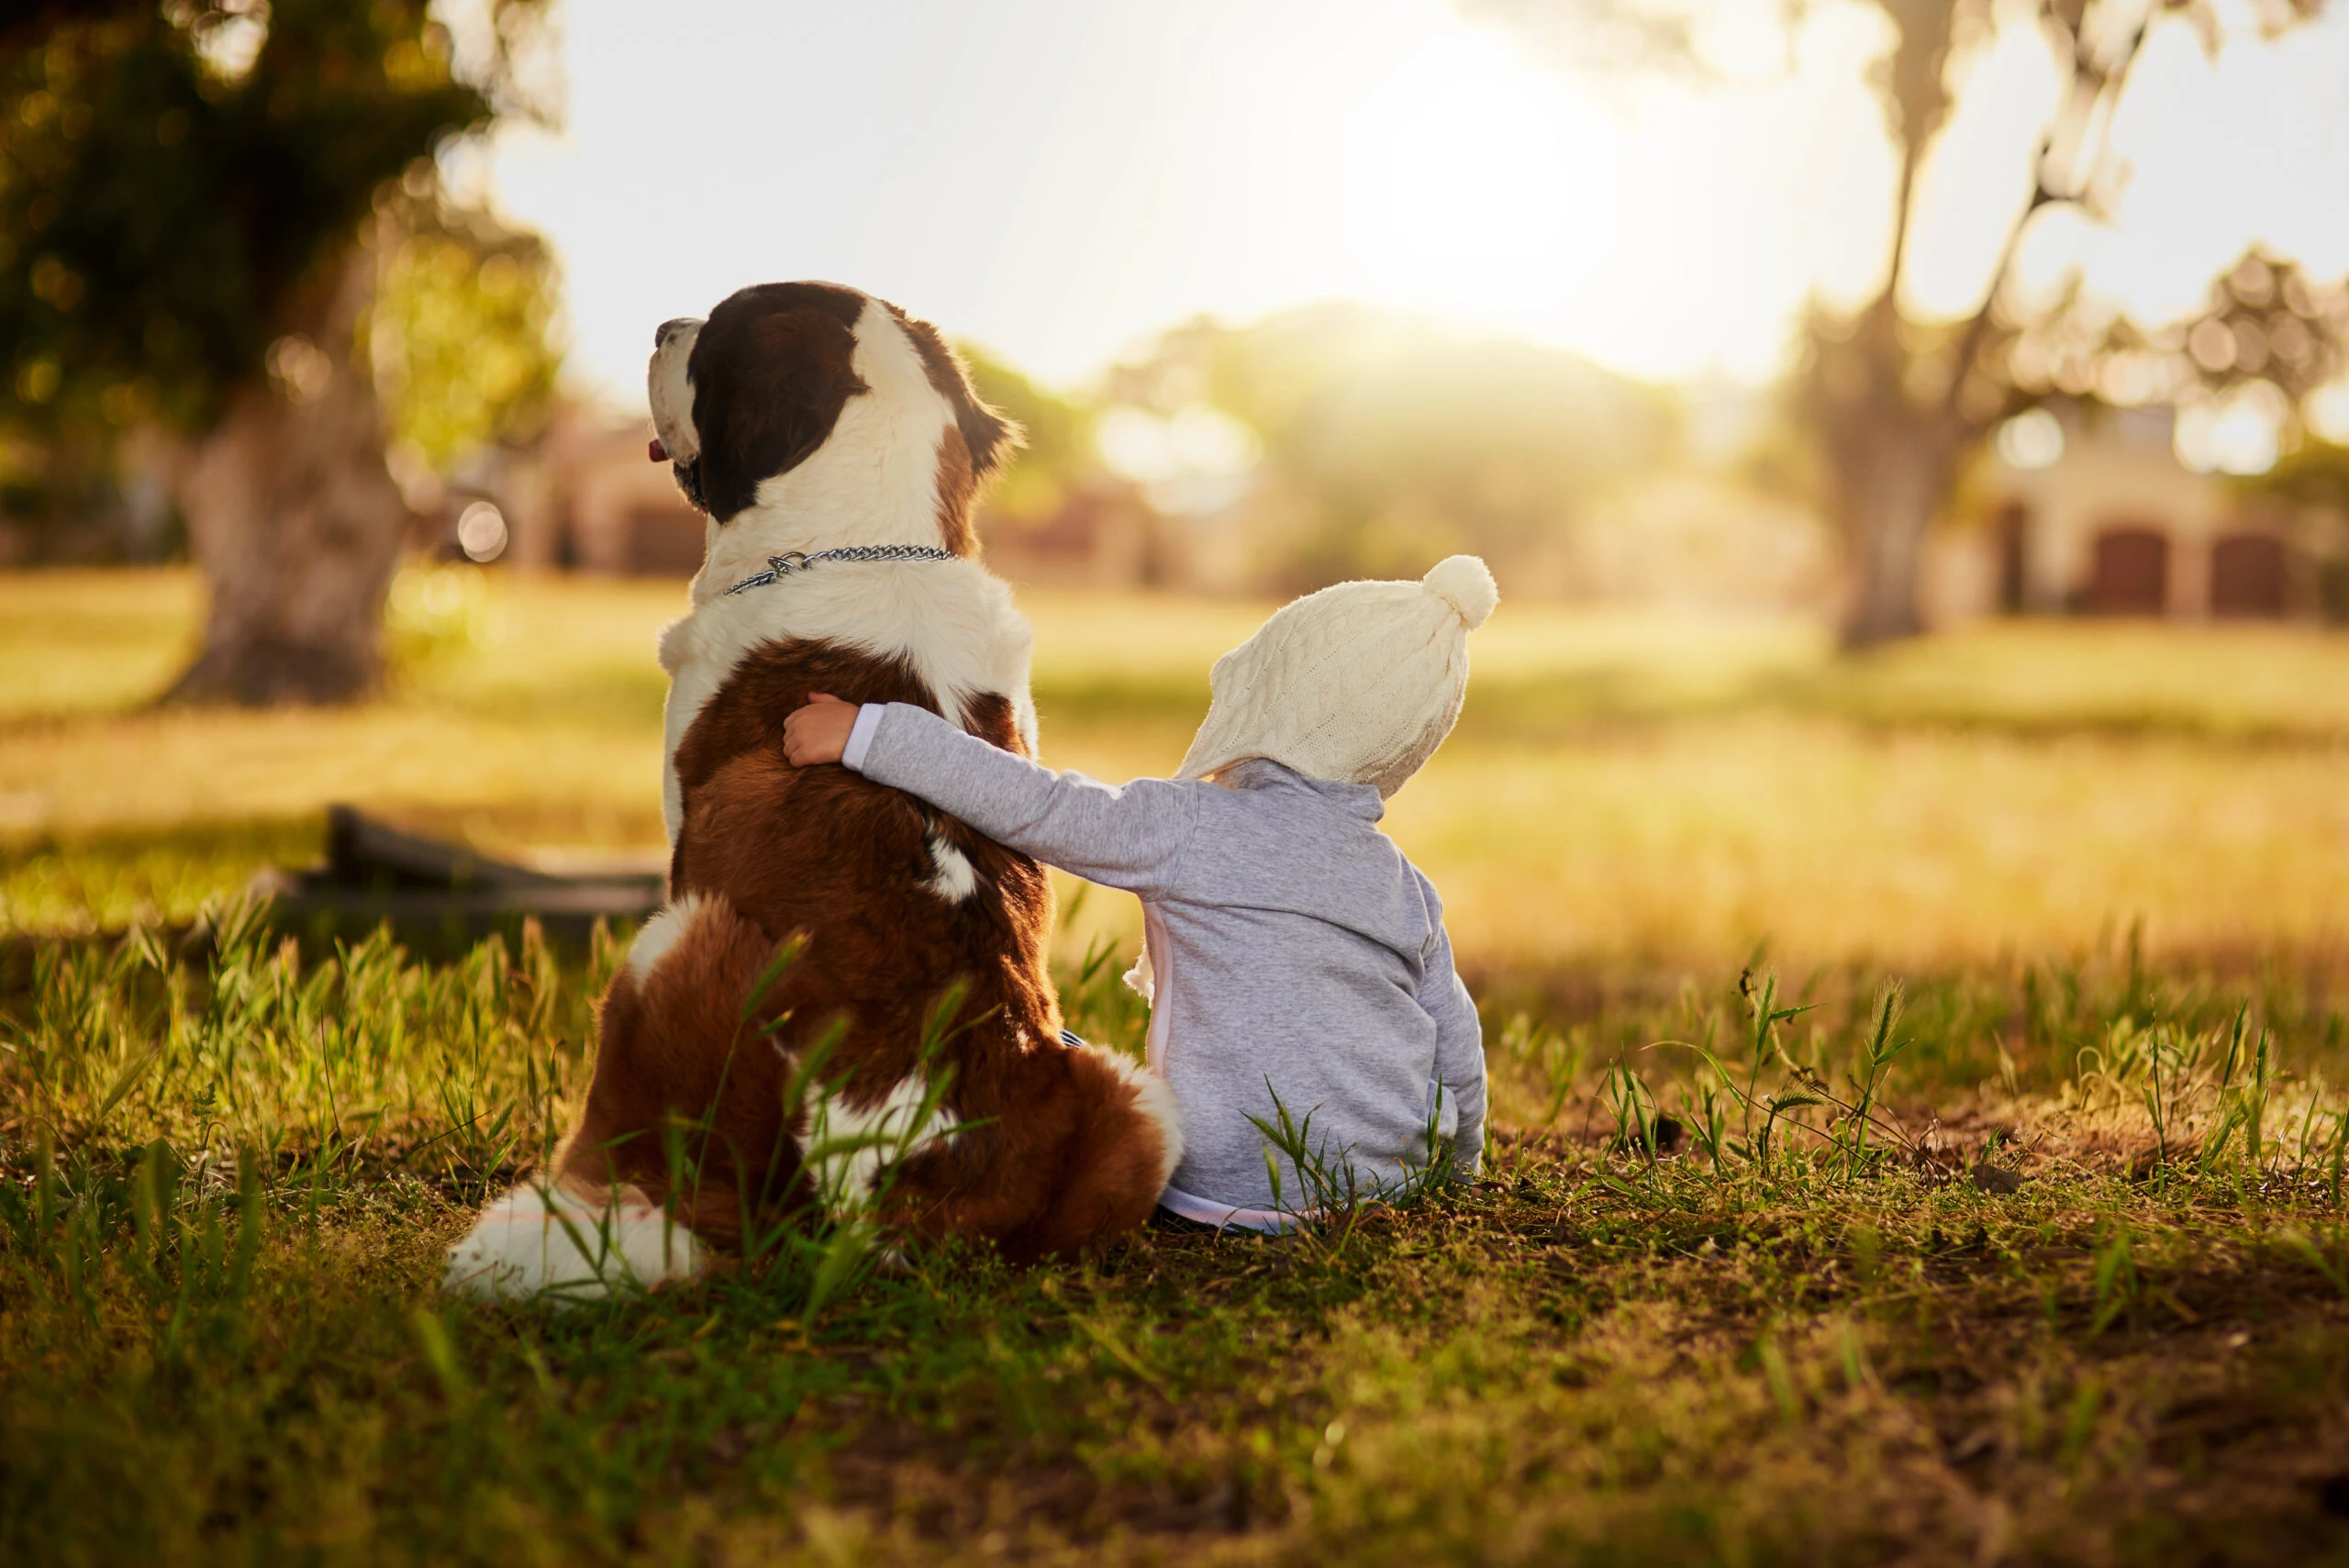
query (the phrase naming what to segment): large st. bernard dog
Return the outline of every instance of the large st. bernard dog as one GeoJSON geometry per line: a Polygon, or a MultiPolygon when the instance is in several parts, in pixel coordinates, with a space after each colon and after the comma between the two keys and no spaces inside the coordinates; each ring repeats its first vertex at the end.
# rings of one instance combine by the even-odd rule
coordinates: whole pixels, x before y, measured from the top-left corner
{"type": "Polygon", "coordinates": [[[668,629],[664,812],[673,851],[667,906],[644,927],[602,1003],[599,1054],[583,1111],[546,1174],[495,1203],[451,1253],[448,1284],[478,1294],[524,1294],[557,1285],[592,1295],[624,1277],[644,1284],[694,1271],[707,1252],[811,1205],[918,1237],[983,1237],[1016,1261],[1077,1252],[1142,1222],[1180,1154],[1179,1118],[1162,1081],[1114,1053],[1066,1043],[1045,962],[1052,899],[1042,868],[915,800],[834,765],[796,771],[784,759],[784,720],[812,694],[922,705],[1009,751],[1032,753],[1035,726],[1027,686],[1031,635],[1005,585],[979,565],[971,517],[974,489],[1006,459],[1018,433],[976,396],[959,361],[933,328],[882,301],[838,285],[796,282],[742,289],[702,319],[663,324],[649,367],[654,447],[708,523],[690,613],[668,629]]]}

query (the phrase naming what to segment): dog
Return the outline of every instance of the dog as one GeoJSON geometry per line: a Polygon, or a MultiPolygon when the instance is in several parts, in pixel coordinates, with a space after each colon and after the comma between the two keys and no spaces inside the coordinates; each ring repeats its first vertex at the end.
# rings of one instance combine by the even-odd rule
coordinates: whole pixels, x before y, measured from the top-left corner
{"type": "Polygon", "coordinates": [[[979,399],[959,358],[931,326],[856,289],[807,281],[744,288],[709,313],[660,327],[647,375],[655,437],[650,450],[706,518],[706,553],[686,616],[664,631],[668,903],[642,927],[601,1004],[598,1054],[584,1107],[545,1176],[495,1203],[451,1255],[448,1284],[481,1296],[603,1291],[690,1274],[761,1227],[811,1211],[919,1240],[973,1237],[1021,1262],[1094,1250],[1142,1223],[1181,1154],[1180,1116],[1162,1079],[1122,1055],[1066,1038],[1045,961],[1053,901],[1043,868],[916,800],[834,765],[796,771],[783,754],[785,718],[813,694],[920,705],[1022,756],[1037,747],[1028,674],[1032,637],[1007,586],[980,565],[971,514],[976,491],[1017,446],[1017,428],[979,399]]]}

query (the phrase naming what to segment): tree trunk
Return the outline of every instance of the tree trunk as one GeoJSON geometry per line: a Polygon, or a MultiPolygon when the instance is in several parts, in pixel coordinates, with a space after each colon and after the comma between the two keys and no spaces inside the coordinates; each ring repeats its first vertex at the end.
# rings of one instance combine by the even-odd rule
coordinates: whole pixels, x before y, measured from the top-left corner
{"type": "Polygon", "coordinates": [[[202,651],[171,692],[170,699],[264,705],[338,702],[363,695],[378,683],[384,606],[409,513],[385,463],[384,418],[371,366],[357,350],[361,319],[373,295],[373,246],[362,241],[326,273],[286,333],[270,350],[268,378],[230,393],[224,417],[184,466],[178,487],[193,552],[209,585],[210,602],[202,651]]]}
{"type": "Polygon", "coordinates": [[[1919,602],[1926,535],[1954,483],[1954,451],[1942,421],[1898,405],[1867,411],[1872,438],[1864,443],[1834,442],[1840,460],[1835,480],[1853,573],[1841,640],[1850,650],[1920,635],[1925,629],[1919,602]]]}
{"type": "Polygon", "coordinates": [[[1802,386],[1803,403],[1820,440],[1829,501],[1843,536],[1851,575],[1841,638],[1846,649],[1859,649],[1917,635],[1924,629],[1919,601],[1925,539],[1978,434],[1963,417],[1939,400],[1918,396],[1909,386],[1909,356],[1889,289],[1844,333],[1814,325],[1812,361],[1802,386]]]}

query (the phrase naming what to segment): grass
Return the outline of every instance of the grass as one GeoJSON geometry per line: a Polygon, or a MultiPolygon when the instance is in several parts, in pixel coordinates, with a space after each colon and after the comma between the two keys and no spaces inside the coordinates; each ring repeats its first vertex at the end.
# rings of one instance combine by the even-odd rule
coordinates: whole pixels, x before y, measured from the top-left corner
{"type": "MultiPolygon", "coordinates": [[[[10,995],[1,1082],[9,1113],[0,1226],[0,1553],[12,1561],[956,1561],[990,1552],[1047,1560],[1497,1561],[2204,1561],[2253,1539],[2274,1559],[2348,1550],[2349,1431],[2349,1249],[2339,1196],[2349,1104],[2288,1063],[2336,1060],[2349,1018],[2293,994],[2159,978],[2122,962],[1927,983],[1885,1030],[1867,985],[1838,983],[1798,1017],[1732,988],[1495,1031],[1497,1138],[1486,1182],[1278,1242],[1148,1232],[1090,1263],[1018,1273],[970,1252],[922,1253],[808,1310],[815,1281],[788,1262],[598,1309],[481,1308],[435,1297],[440,1247],[563,1118],[584,1081],[588,997],[616,956],[607,944],[575,968],[530,940],[427,969],[380,940],[315,962],[231,926],[201,965],[150,943],[48,948],[10,995]],[[1872,1079],[1876,1125],[1825,1115],[1872,1079]],[[2015,1191],[1972,1173],[1988,1138],[2015,1191]]],[[[1100,971],[1063,976],[1079,1028],[1130,1046],[1139,1022],[1100,971]]]]}
{"type": "MultiPolygon", "coordinates": [[[[658,675],[648,651],[674,588],[414,578],[403,589],[397,683],[383,703],[338,716],[149,712],[195,614],[185,580],[170,574],[0,578],[0,1562],[2349,1562],[2348,1002],[2339,946],[2349,851],[2349,642],[2287,630],[1991,628],[1847,668],[1804,628],[1515,608],[1483,633],[1466,723],[1389,823],[1442,888],[1487,1021],[1496,1131],[1485,1179],[1279,1241],[1147,1231],[1096,1261],[1019,1273],[970,1251],[921,1252],[829,1291],[802,1253],[597,1309],[485,1308],[438,1297],[440,1251],[565,1122],[586,1079],[594,998],[618,953],[498,941],[429,964],[384,940],[308,953],[268,938],[221,900],[257,865],[312,851],[317,806],[342,795],[502,847],[624,846],[656,839],[658,675]]],[[[1049,755],[1114,775],[1170,766],[1201,706],[1204,668],[1258,609],[1031,596],[1049,755]]],[[[1144,1020],[1090,944],[1130,928],[1117,901],[1088,896],[1060,947],[1074,1026],[1131,1050],[1144,1020]]]]}
{"type": "MultiPolygon", "coordinates": [[[[1717,621],[1511,606],[1477,636],[1475,680],[1461,731],[1394,805],[1388,828],[1445,891],[1459,947],[1487,971],[1608,963],[1672,971],[1737,964],[1764,940],[1788,967],[1860,958],[1908,965],[1988,961],[2006,951],[2084,953],[2134,924],[2152,954],[2337,954],[2349,929],[2349,638],[2294,628],[2027,625],[1974,630],[1854,665],[1833,661],[1816,628],[1780,620],[1717,621]]],[[[325,801],[342,798],[498,849],[658,846],[659,673],[652,641],[682,600],[675,584],[506,581],[452,568],[404,578],[395,621],[401,659],[386,701],[335,715],[158,711],[139,706],[184,655],[197,608],[184,573],[46,574],[0,581],[0,932],[118,929],[135,916],[174,922],[313,833],[325,801]]],[[[1174,767],[1204,706],[1206,667],[1260,618],[1262,606],[1029,593],[1047,760],[1117,779],[1174,767]]],[[[1103,898],[1066,946],[1073,958],[1099,929],[1135,930],[1130,902],[1103,898]]]]}

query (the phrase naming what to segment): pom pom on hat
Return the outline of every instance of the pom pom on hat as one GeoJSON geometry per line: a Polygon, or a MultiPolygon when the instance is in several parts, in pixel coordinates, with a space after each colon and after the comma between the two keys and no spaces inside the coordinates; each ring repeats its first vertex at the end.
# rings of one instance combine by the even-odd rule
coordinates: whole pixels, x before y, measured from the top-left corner
{"type": "Polygon", "coordinates": [[[1497,588],[1488,569],[1479,557],[1458,553],[1441,562],[1422,578],[1422,586],[1431,594],[1448,604],[1472,631],[1483,626],[1497,604],[1497,588]]]}

